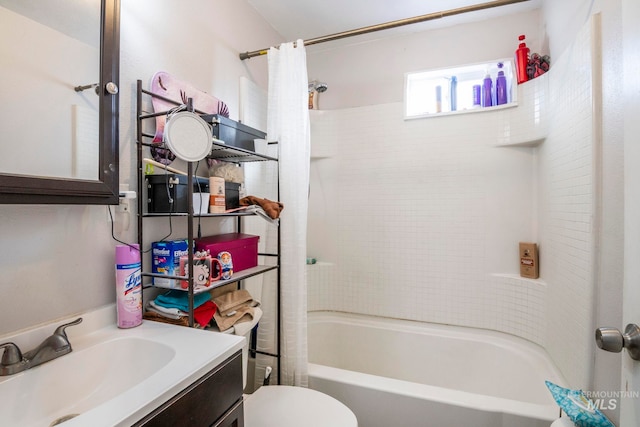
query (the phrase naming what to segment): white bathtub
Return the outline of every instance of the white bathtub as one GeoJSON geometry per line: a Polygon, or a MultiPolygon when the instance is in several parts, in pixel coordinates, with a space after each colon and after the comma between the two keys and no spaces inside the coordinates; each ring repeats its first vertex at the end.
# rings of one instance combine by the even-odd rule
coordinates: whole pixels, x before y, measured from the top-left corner
{"type": "Polygon", "coordinates": [[[492,331],[331,312],[310,312],[308,333],[309,357],[309,387],[336,397],[356,413],[360,427],[548,427],[560,413],[544,383],[545,379],[564,386],[564,380],[543,349],[533,343],[510,335],[492,331]]]}

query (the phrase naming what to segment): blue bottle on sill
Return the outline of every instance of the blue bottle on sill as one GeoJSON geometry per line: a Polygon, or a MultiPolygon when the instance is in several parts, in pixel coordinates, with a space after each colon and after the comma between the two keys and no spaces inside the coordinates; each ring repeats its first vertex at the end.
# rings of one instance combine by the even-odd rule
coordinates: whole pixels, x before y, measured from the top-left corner
{"type": "Polygon", "coordinates": [[[457,109],[457,78],[456,76],[452,76],[450,82],[450,107],[451,105],[450,111],[456,111],[457,109]]]}
{"type": "Polygon", "coordinates": [[[504,63],[498,63],[498,69],[499,67],[498,75],[496,81],[496,105],[500,105],[508,103],[507,88],[507,84],[506,77],[502,68],[504,63]]]}

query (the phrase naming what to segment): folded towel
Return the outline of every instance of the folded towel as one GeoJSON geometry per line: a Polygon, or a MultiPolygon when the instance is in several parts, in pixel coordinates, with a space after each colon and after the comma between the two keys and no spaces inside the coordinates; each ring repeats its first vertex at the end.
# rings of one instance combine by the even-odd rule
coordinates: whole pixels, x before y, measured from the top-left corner
{"type": "MultiPolygon", "coordinates": [[[[161,306],[154,305],[152,301],[147,307],[145,314],[146,318],[151,320],[166,321],[166,323],[188,326],[188,313],[175,309],[168,309],[161,306]]],[[[194,310],[194,319],[197,324],[203,328],[207,326],[211,321],[217,308],[215,304],[209,300],[194,310]]]]}
{"type": "Polygon", "coordinates": [[[237,208],[230,209],[225,211],[225,213],[229,213],[233,212],[242,211],[247,213],[251,213],[255,214],[259,216],[268,222],[272,224],[278,224],[279,220],[278,218],[272,218],[265,212],[263,208],[258,205],[250,205],[246,206],[242,206],[237,208]]]}
{"type": "Polygon", "coordinates": [[[179,319],[170,319],[158,313],[150,311],[145,311],[143,315],[144,319],[150,320],[177,325],[182,326],[188,326],[188,318],[184,317],[179,319]]]}
{"type": "Polygon", "coordinates": [[[213,298],[214,303],[217,305],[218,309],[214,314],[214,318],[220,331],[224,331],[238,323],[251,321],[254,317],[255,313],[254,308],[260,305],[259,301],[254,300],[248,291],[244,289],[239,289],[223,294],[213,298]]]}
{"type": "Polygon", "coordinates": [[[203,327],[207,326],[213,318],[217,308],[216,304],[212,301],[209,300],[194,310],[194,320],[203,327]]]}
{"type": "Polygon", "coordinates": [[[211,289],[209,292],[211,299],[211,300],[215,302],[215,299],[220,296],[229,292],[231,292],[237,289],[237,283],[228,283],[228,284],[211,289]]]}
{"type": "Polygon", "coordinates": [[[161,311],[152,306],[148,306],[146,311],[148,312],[152,312],[157,314],[168,319],[177,320],[179,320],[186,316],[180,315],[168,314],[161,311]]]}
{"type": "Polygon", "coordinates": [[[249,306],[244,306],[239,308],[232,313],[227,316],[221,314],[219,311],[214,314],[214,318],[218,327],[221,332],[226,330],[238,323],[244,322],[248,322],[252,320],[254,316],[254,308],[249,306]]]}
{"type": "Polygon", "coordinates": [[[271,219],[275,219],[279,217],[281,211],[283,210],[284,206],[281,202],[273,201],[269,200],[265,198],[260,198],[253,196],[247,196],[242,198],[239,202],[240,206],[259,205],[266,213],[271,219]]]}
{"type": "Polygon", "coordinates": [[[147,309],[158,313],[163,314],[171,318],[178,318],[188,316],[188,313],[181,310],[177,308],[169,308],[158,305],[153,300],[148,303],[147,309]]]}
{"type": "Polygon", "coordinates": [[[253,301],[253,298],[249,292],[245,289],[240,289],[229,292],[223,294],[213,298],[213,302],[217,305],[218,311],[222,312],[227,313],[237,307],[253,301]]]}
{"type": "MultiPolygon", "coordinates": [[[[188,313],[189,307],[188,293],[183,291],[171,290],[164,294],[158,295],[154,301],[157,306],[161,306],[167,308],[176,308],[188,313]]],[[[210,299],[210,295],[207,292],[194,295],[194,309],[200,306],[210,299]]]]}
{"type": "Polygon", "coordinates": [[[241,322],[236,322],[233,327],[229,328],[221,332],[216,322],[212,322],[207,328],[209,330],[230,334],[234,334],[240,336],[245,336],[258,324],[262,317],[263,313],[260,307],[253,307],[254,312],[253,317],[250,321],[244,321],[245,319],[244,317],[241,322]]]}

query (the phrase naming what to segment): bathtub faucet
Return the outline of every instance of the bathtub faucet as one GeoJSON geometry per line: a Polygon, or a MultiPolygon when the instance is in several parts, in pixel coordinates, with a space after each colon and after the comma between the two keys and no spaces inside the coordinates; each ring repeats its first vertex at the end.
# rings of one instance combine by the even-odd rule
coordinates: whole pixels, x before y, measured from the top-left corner
{"type": "Polygon", "coordinates": [[[23,355],[18,347],[15,343],[11,342],[0,344],[0,349],[4,349],[0,365],[0,376],[12,375],[42,364],[69,353],[72,351],[71,345],[65,331],[67,327],[76,325],[82,322],[82,318],[79,318],[74,321],[66,324],[61,325],[56,329],[52,335],[47,338],[36,348],[28,352],[23,355]]]}

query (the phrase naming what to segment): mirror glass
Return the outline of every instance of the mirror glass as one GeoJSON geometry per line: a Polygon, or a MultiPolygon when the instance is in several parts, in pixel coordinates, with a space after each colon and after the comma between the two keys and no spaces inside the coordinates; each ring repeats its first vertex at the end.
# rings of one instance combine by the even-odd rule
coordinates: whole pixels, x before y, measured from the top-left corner
{"type": "Polygon", "coordinates": [[[3,24],[0,29],[2,67],[0,67],[0,81],[12,84],[3,84],[0,113],[5,152],[0,158],[0,171],[7,173],[98,180],[99,116],[99,99],[94,90],[75,91],[73,87],[97,82],[99,73],[100,33],[100,0],[66,0],[50,1],[0,0],[0,20],[3,24]]]}
{"type": "Polygon", "coordinates": [[[0,118],[3,153],[0,157],[0,194],[10,193],[17,197],[4,198],[4,203],[112,203],[117,202],[117,96],[104,91],[105,82],[117,82],[119,46],[119,2],[111,0],[0,0],[0,118]]]}

